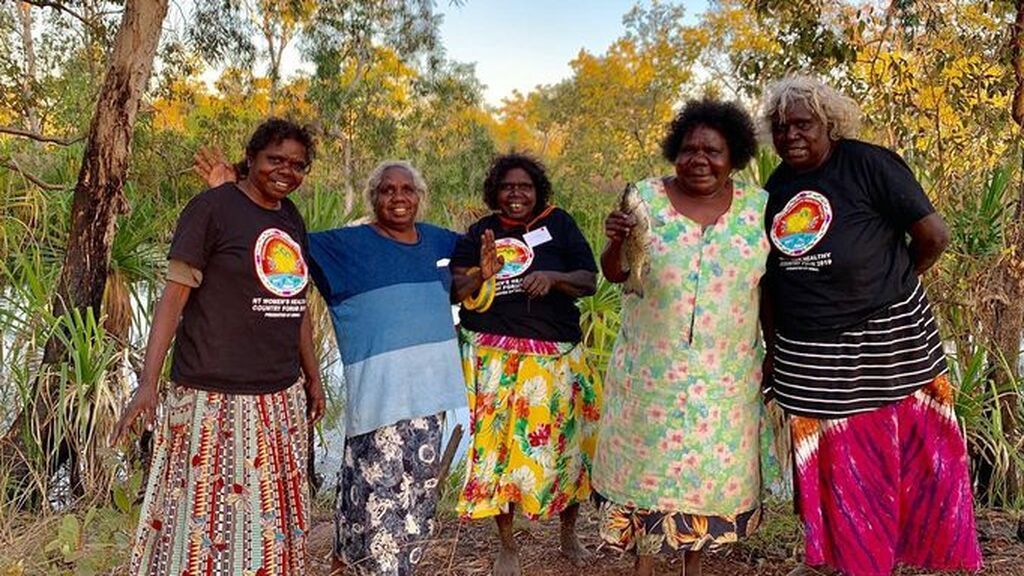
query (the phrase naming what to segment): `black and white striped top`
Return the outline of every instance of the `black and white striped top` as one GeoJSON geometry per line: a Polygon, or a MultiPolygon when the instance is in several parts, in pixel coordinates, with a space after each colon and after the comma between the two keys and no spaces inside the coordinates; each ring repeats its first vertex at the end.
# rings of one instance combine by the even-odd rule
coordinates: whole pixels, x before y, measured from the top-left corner
{"type": "Polygon", "coordinates": [[[844,418],[902,400],[947,371],[942,344],[936,323],[922,285],[918,282],[912,294],[907,298],[875,314],[862,327],[823,339],[791,338],[781,333],[776,334],[773,376],[764,393],[773,395],[784,411],[795,415],[826,419],[844,418]]]}

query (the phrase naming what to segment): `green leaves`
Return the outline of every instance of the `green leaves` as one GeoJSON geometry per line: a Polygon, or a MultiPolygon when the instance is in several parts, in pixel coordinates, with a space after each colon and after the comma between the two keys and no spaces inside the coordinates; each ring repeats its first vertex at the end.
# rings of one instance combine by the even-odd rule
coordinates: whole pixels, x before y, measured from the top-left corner
{"type": "MultiPolygon", "coordinates": [[[[72,574],[76,576],[91,576],[110,573],[122,564],[129,553],[132,540],[130,535],[137,521],[137,507],[133,507],[130,501],[126,501],[126,508],[103,506],[90,507],[80,513],[67,513],[59,517],[55,527],[42,549],[43,553],[53,559],[48,573],[72,574]]],[[[134,477],[129,480],[129,490],[138,488],[142,476],[138,474],[138,480],[134,477]]]]}
{"type": "Polygon", "coordinates": [[[45,546],[44,550],[48,552],[56,552],[61,554],[66,562],[74,558],[80,550],[82,534],[80,521],[75,515],[69,514],[62,517],[57,532],[56,537],[45,546]]]}
{"type": "Polygon", "coordinates": [[[130,515],[137,515],[138,508],[135,504],[136,499],[140,494],[140,489],[142,488],[143,474],[142,470],[136,470],[129,478],[127,482],[115,484],[112,490],[112,499],[117,510],[123,514],[130,515]]]}
{"type": "Polygon", "coordinates": [[[770,146],[759,146],[757,153],[748,166],[737,174],[737,180],[763,189],[768,179],[780,162],[779,158],[770,146]]]}
{"type": "Polygon", "coordinates": [[[967,189],[960,182],[956,182],[946,213],[953,235],[952,249],[964,256],[972,258],[992,257],[998,255],[1005,247],[1006,231],[1012,216],[1012,209],[1015,198],[1015,191],[1010,186],[1014,172],[1009,166],[998,166],[991,170],[980,190],[976,191],[967,189]]]}

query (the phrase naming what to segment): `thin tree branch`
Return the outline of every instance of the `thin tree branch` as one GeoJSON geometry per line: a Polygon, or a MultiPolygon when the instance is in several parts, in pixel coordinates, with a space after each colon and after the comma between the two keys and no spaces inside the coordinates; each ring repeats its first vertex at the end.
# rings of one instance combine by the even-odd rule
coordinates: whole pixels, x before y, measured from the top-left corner
{"type": "Polygon", "coordinates": [[[1011,109],[1012,118],[1019,128],[1024,132],[1024,0],[1017,1],[1015,22],[1011,26],[1011,63],[1016,80],[1011,109]]]}
{"type": "Polygon", "coordinates": [[[30,131],[37,133],[41,131],[39,119],[35,108],[36,104],[33,92],[33,86],[36,77],[35,50],[32,34],[33,20],[30,4],[20,4],[18,12],[21,25],[22,48],[25,60],[25,64],[22,76],[22,90],[24,98],[24,112],[30,131]]]}
{"type": "Polygon", "coordinates": [[[27,180],[33,184],[44,190],[50,191],[63,190],[66,186],[57,184],[53,184],[46,182],[40,178],[35,176],[21,168],[16,161],[11,158],[0,160],[0,166],[18,173],[27,180]]]}
{"type": "MultiPolygon", "coordinates": [[[[1011,104],[1011,115],[1016,125],[1019,134],[1024,134],[1024,0],[1017,0],[1015,20],[1011,28],[1011,64],[1014,71],[1015,81],[1015,87],[1011,104]]],[[[1022,170],[1015,209],[1015,219],[1019,220],[1024,213],[1024,170],[1022,170]]],[[[1024,152],[1022,152],[1022,166],[1024,166],[1024,152]]]]}
{"type": "Polygon", "coordinates": [[[28,138],[37,141],[57,144],[63,146],[67,146],[84,140],[85,136],[80,136],[72,138],[61,138],[44,135],[21,129],[7,126],[0,126],[0,133],[13,135],[28,138]]]}
{"type": "MultiPolygon", "coordinates": [[[[875,80],[875,69],[879,59],[881,51],[887,39],[889,33],[892,28],[893,21],[896,16],[896,11],[898,8],[896,0],[893,0],[889,5],[884,14],[884,25],[883,29],[876,40],[877,42],[877,47],[873,56],[870,61],[869,81],[875,80]]],[[[865,43],[866,48],[871,43],[865,43]]]]}
{"type": "Polygon", "coordinates": [[[52,8],[65,13],[78,20],[86,26],[97,30],[101,28],[97,23],[91,22],[81,15],[63,4],[63,3],[52,0],[21,0],[27,3],[42,8],[52,8]]]}

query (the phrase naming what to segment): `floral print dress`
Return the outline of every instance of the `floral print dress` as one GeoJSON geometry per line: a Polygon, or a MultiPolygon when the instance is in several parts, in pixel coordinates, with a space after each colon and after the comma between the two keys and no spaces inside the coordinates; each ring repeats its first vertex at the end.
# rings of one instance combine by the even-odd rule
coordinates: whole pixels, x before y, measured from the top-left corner
{"type": "Polygon", "coordinates": [[[593,473],[593,486],[604,502],[602,536],[614,546],[644,554],[700,548],[706,544],[732,541],[757,527],[760,505],[761,361],[763,357],[758,320],[759,288],[769,248],[761,222],[768,193],[736,184],[730,208],[711,226],[702,226],[677,212],[668,198],[663,179],[651,179],[637,184],[652,220],[648,248],[649,271],[644,278],[644,297],[623,295],[620,331],[609,364],[605,386],[605,400],[593,473]]]}
{"type": "Polygon", "coordinates": [[[437,504],[444,416],[438,414],[405,420],[347,439],[336,497],[334,555],[344,561],[349,574],[360,576],[413,576],[434,531],[434,518],[437,504]]]}
{"type": "Polygon", "coordinates": [[[513,506],[528,519],[543,519],[562,513],[568,507],[588,500],[591,495],[590,477],[600,411],[601,386],[586,361],[583,345],[551,342],[472,332],[464,329],[461,334],[463,357],[470,411],[471,444],[467,458],[467,476],[456,509],[462,519],[478,519],[508,513],[513,506]]]}

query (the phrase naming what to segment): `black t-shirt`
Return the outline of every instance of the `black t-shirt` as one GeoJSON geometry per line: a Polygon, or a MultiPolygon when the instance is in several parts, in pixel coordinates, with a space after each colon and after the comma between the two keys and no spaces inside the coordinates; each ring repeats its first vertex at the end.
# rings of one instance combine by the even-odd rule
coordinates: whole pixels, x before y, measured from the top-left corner
{"type": "Polygon", "coordinates": [[[306,262],[307,242],[305,225],[294,204],[285,198],[278,210],[265,209],[254,203],[233,183],[202,192],[190,201],[180,216],[168,257],[185,262],[203,273],[202,283],[190,293],[177,330],[171,372],[172,379],[183,386],[235,394],[261,394],[279,391],[296,382],[300,373],[299,340],[301,323],[306,309],[306,293],[309,276],[306,262]]]}
{"type": "Polygon", "coordinates": [[[934,212],[934,208],[909,168],[899,155],[885,148],[855,140],[840,140],[825,164],[811,172],[799,174],[780,164],[765,185],[770,194],[765,213],[765,225],[772,246],[768,261],[766,282],[774,303],[776,328],[784,335],[833,335],[860,325],[876,312],[907,297],[917,283],[906,234],[912,224],[934,212]]]}
{"type": "Polygon", "coordinates": [[[573,298],[557,290],[551,290],[546,296],[530,300],[521,287],[522,279],[531,272],[540,271],[570,272],[581,270],[596,272],[597,268],[590,246],[570,215],[561,209],[555,208],[545,217],[532,224],[528,232],[523,226],[505,228],[496,214],[485,217],[471,226],[467,234],[458,241],[451,264],[455,267],[470,267],[479,265],[480,237],[486,229],[493,230],[499,255],[504,256],[505,264],[496,276],[497,294],[491,307],[483,314],[463,309],[460,314],[462,326],[476,332],[559,342],[579,342],[582,336],[579,324],[580,314],[573,298]]]}

